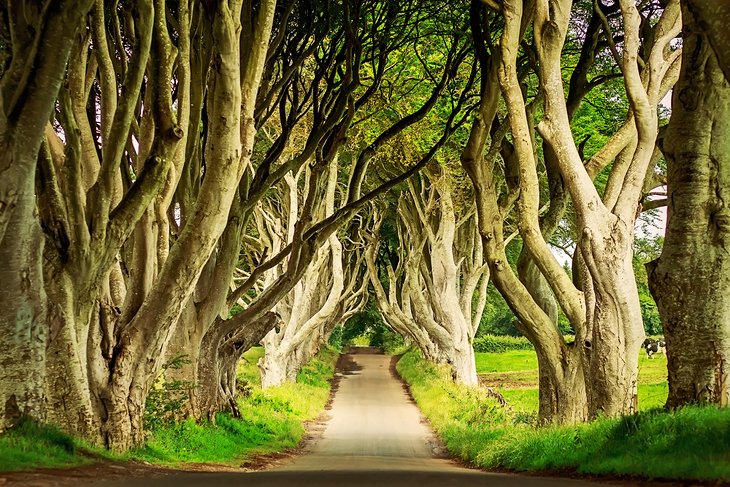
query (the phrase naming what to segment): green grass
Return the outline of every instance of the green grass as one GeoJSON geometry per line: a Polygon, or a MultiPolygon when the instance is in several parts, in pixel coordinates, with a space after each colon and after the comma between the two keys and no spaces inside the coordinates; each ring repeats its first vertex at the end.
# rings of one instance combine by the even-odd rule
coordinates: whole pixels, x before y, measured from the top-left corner
{"type": "MultiPolygon", "coordinates": [[[[409,352],[398,362],[398,370],[410,386],[412,393],[423,412],[453,454],[477,466],[488,468],[505,468],[518,471],[533,470],[568,470],[586,474],[632,474],[658,478],[717,479],[730,480],[730,409],[689,407],[670,413],[655,409],[618,419],[604,419],[573,426],[536,427],[531,408],[515,408],[514,404],[531,403],[536,408],[537,393],[532,398],[532,389],[510,389],[502,392],[516,411],[506,411],[482,390],[458,385],[451,382],[446,368],[427,363],[415,352],[409,352]]],[[[666,394],[666,383],[642,384],[640,391],[648,402],[666,394]]],[[[659,360],[655,359],[642,364],[643,373],[651,380],[661,379],[659,360]]],[[[498,371],[505,362],[518,359],[502,356],[503,364],[494,366],[498,371]]]]}
{"type": "Polygon", "coordinates": [[[91,462],[88,458],[79,454],[79,443],[68,435],[51,426],[40,425],[28,420],[23,420],[18,426],[0,435],[0,471],[15,471],[29,469],[41,465],[48,467],[68,467],[80,465],[91,462]]]}
{"type": "Polygon", "coordinates": [[[255,347],[245,353],[238,370],[239,380],[249,382],[248,394],[239,398],[240,419],[226,414],[217,414],[215,426],[209,423],[196,423],[191,420],[153,430],[144,448],[130,452],[131,458],[155,463],[176,464],[192,462],[238,464],[252,456],[277,452],[296,447],[305,433],[304,422],[314,419],[323,411],[330,393],[329,380],[333,375],[338,353],[326,347],[299,372],[297,382],[262,390],[260,386],[260,378],[256,363],[263,354],[262,347],[255,347]]]}
{"type": "MultiPolygon", "coordinates": [[[[476,367],[482,383],[493,388],[503,394],[509,403],[517,410],[528,412],[537,410],[538,404],[538,366],[535,352],[531,350],[514,350],[500,353],[475,353],[476,367]]],[[[663,406],[666,401],[668,392],[667,381],[667,364],[665,355],[656,355],[650,360],[642,350],[639,360],[638,406],[640,411],[647,410],[663,406]]]]}
{"type": "Polygon", "coordinates": [[[260,346],[250,348],[244,353],[238,367],[238,380],[242,380],[254,386],[258,386],[260,389],[261,382],[259,370],[257,364],[259,359],[264,356],[264,349],[260,346]]]}
{"type": "Polygon", "coordinates": [[[538,366],[536,355],[534,350],[519,350],[500,353],[475,353],[477,370],[478,374],[487,373],[522,371],[533,371],[536,378],[538,366]]]}
{"type": "Polygon", "coordinates": [[[256,455],[278,452],[297,446],[305,431],[304,423],[317,417],[323,410],[330,393],[329,382],[339,353],[326,347],[301,370],[295,383],[262,391],[256,362],[264,352],[260,346],[246,352],[239,368],[239,379],[250,383],[249,394],[239,398],[240,418],[233,418],[228,414],[217,414],[215,425],[207,422],[196,423],[192,420],[162,426],[150,431],[144,447],[132,450],[122,455],[115,455],[105,450],[91,447],[51,427],[24,421],[17,427],[0,435],[0,471],[13,471],[47,467],[71,467],[91,463],[98,457],[120,460],[139,460],[157,464],[180,465],[190,462],[215,463],[237,465],[256,455]]]}

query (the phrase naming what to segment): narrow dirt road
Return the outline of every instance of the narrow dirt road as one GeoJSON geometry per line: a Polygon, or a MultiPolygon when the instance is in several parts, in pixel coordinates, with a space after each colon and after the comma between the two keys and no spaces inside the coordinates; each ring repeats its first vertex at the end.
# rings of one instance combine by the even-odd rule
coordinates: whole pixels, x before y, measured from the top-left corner
{"type": "Polygon", "coordinates": [[[105,486],[118,485],[186,487],[191,486],[245,486],[268,487],[299,486],[303,487],[350,486],[400,487],[489,486],[568,487],[595,486],[600,484],[587,481],[487,473],[462,467],[447,459],[437,458],[432,430],[423,422],[420,412],[407,395],[402,384],[390,371],[390,357],[365,349],[348,356],[350,366],[341,379],[321,438],[312,445],[307,453],[268,470],[246,473],[229,472],[219,473],[178,473],[156,476],[152,478],[98,483],[105,486]]]}

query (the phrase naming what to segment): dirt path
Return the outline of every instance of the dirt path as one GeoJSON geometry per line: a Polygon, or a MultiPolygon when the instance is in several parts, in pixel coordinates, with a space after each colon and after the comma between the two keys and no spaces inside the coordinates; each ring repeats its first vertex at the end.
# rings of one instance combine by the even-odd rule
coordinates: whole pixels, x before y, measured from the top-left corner
{"type": "MultiPolygon", "coordinates": [[[[393,376],[390,365],[391,357],[376,353],[371,349],[361,349],[346,357],[347,364],[341,378],[320,438],[312,442],[303,455],[281,461],[267,470],[251,472],[237,471],[185,472],[154,469],[104,477],[76,476],[71,484],[63,481],[62,485],[142,486],[180,487],[195,486],[232,486],[281,487],[285,486],[318,487],[336,486],[415,487],[473,486],[584,487],[601,485],[590,481],[490,473],[465,468],[448,459],[438,457],[439,449],[431,431],[399,380],[393,376]]],[[[40,480],[23,484],[48,486],[54,483],[40,480]]],[[[622,486],[647,484],[622,482],[622,486]]],[[[21,485],[9,478],[9,485],[21,485]]]]}

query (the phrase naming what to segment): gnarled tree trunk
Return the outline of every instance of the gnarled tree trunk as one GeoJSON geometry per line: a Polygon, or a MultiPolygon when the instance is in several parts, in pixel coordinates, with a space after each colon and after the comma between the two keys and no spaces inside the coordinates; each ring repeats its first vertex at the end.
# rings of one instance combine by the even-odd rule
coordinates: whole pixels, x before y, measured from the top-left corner
{"type": "Polygon", "coordinates": [[[11,55],[0,80],[0,259],[3,263],[0,275],[3,289],[0,298],[0,431],[12,426],[23,416],[44,419],[45,348],[48,338],[46,320],[46,299],[43,283],[42,263],[43,239],[36,206],[35,181],[39,151],[45,134],[44,130],[53,111],[74,38],[79,31],[92,2],[83,0],[62,5],[58,3],[45,4],[20,2],[7,3],[4,7],[4,21],[9,43],[4,47],[11,55]]]}
{"type": "Polygon", "coordinates": [[[279,316],[272,312],[268,312],[258,319],[243,326],[239,326],[234,337],[221,336],[221,327],[214,327],[205,335],[201,345],[197,365],[197,386],[196,417],[207,417],[210,421],[215,421],[215,414],[220,411],[229,411],[235,416],[240,414],[236,402],[237,380],[237,366],[242,353],[259,342],[267,332],[273,328],[279,320],[279,316]]]}
{"type": "Polygon", "coordinates": [[[720,68],[717,56],[701,22],[696,16],[691,2],[683,2],[684,35],[681,76],[673,94],[672,115],[663,148],[668,164],[668,220],[663,250],[658,260],[648,264],[650,289],[656,301],[662,319],[667,346],[669,381],[668,407],[675,408],[694,403],[709,403],[726,406],[730,404],[730,257],[730,208],[730,84],[720,68]]]}

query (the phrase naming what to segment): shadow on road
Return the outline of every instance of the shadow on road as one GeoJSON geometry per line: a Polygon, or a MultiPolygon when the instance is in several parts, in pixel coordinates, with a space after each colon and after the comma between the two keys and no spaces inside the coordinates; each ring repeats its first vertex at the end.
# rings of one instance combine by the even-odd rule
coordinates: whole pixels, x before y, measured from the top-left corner
{"type": "MultiPolygon", "coordinates": [[[[575,485],[586,485],[586,482],[557,478],[528,477],[506,474],[493,474],[463,469],[443,472],[431,471],[322,471],[318,472],[304,471],[268,471],[243,474],[223,473],[201,473],[179,474],[171,478],[160,477],[152,479],[135,479],[134,486],[147,487],[157,486],[166,487],[219,486],[292,487],[438,487],[452,486],[467,487],[477,486],[484,487],[491,486],[510,487],[527,486],[554,487],[575,485]]],[[[131,484],[110,482],[99,485],[111,486],[131,484]]]]}

